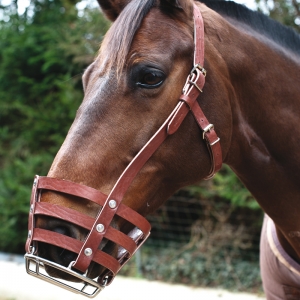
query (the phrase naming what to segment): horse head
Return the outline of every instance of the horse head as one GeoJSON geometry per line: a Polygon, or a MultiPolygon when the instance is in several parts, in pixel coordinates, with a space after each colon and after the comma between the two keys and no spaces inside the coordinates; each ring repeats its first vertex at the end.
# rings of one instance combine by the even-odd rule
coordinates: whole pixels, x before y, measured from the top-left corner
{"type": "MultiPolygon", "coordinates": [[[[189,89],[197,87],[197,95],[194,102],[199,103],[220,137],[210,145],[221,144],[224,158],[229,148],[232,127],[229,101],[230,83],[226,81],[226,65],[218,53],[209,37],[205,35],[201,51],[205,54],[204,67],[194,64],[194,2],[189,0],[161,0],[103,1],[99,0],[103,12],[114,22],[104,38],[99,53],[92,64],[86,70],[83,76],[84,98],[66,138],[54,160],[47,177],[88,187],[108,195],[115,193],[115,189],[122,190],[121,203],[144,217],[161,206],[178,188],[200,181],[213,173],[211,156],[203,136],[215,131],[212,125],[201,127],[202,117],[196,118],[193,105],[188,98],[182,97],[179,110],[178,105],[184,85],[189,89]],[[148,152],[144,149],[158,132],[165,136],[150,152],[133,176],[127,169],[135,161],[139,161],[138,154],[148,152]],[[204,84],[204,68],[208,70],[203,94],[190,74],[192,70],[202,78],[204,84]],[[181,119],[181,109],[185,111],[186,117],[181,119]],[[173,133],[168,126],[171,125],[176,127],[173,133]],[[176,125],[177,116],[181,122],[176,125]]],[[[79,213],[95,219],[103,209],[101,203],[92,202],[75,193],[71,194],[50,188],[46,186],[40,196],[39,202],[64,208],[75,218],[79,213]]],[[[85,228],[62,219],[41,213],[35,220],[36,228],[58,233],[84,243],[88,239],[89,231],[85,228]]],[[[40,243],[35,253],[44,258],[66,267],[76,260],[77,254],[48,243],[40,243]]],[[[106,272],[106,267],[96,263],[92,263],[76,270],[82,273],[86,272],[88,277],[94,278],[106,272]]],[[[112,228],[127,234],[132,231],[133,226],[122,217],[114,215],[110,224],[112,228]]],[[[96,248],[117,258],[120,246],[104,238],[96,248]]],[[[50,266],[46,266],[47,272],[54,277],[60,277],[67,280],[79,280],[70,275],[50,266]]],[[[212,12],[199,2],[197,5],[209,21],[212,12]]],[[[76,269],[77,263],[71,265],[76,269]]]]}

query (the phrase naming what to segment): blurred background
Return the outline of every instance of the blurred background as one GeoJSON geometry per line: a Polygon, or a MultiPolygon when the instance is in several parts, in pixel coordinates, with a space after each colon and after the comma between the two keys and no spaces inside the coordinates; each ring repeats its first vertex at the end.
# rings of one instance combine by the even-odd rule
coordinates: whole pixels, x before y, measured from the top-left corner
{"type": "MultiPolygon", "coordinates": [[[[46,175],[52,161],[64,139],[83,96],[81,77],[84,69],[91,63],[110,24],[101,13],[95,1],[57,0],[0,0],[0,252],[19,254],[24,254],[24,245],[27,234],[27,221],[32,180],[35,174],[46,175]]],[[[259,269],[259,237],[263,214],[255,201],[228,167],[224,166],[214,179],[180,190],[160,209],[148,218],[152,225],[151,237],[123,271],[124,275],[199,286],[213,287],[258,292],[261,288],[259,269]]],[[[300,2],[296,0],[259,0],[255,1],[239,0],[253,9],[262,11],[280,22],[293,27],[298,32],[300,27],[300,2]]]]}

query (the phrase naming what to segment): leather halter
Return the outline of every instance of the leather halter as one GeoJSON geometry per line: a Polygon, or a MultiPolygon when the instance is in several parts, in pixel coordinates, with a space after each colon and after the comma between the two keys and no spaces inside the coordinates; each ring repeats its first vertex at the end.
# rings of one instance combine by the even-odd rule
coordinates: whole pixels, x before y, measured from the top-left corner
{"type": "Polygon", "coordinates": [[[212,166],[209,174],[206,179],[210,178],[221,168],[222,162],[221,146],[213,125],[209,123],[202,110],[196,100],[201,92],[205,82],[206,71],[203,67],[204,61],[204,23],[199,9],[194,3],[194,41],[195,45],[194,56],[194,66],[188,77],[181,96],[177,105],[160,128],[133,159],[119,178],[108,196],[93,188],[68,181],[47,177],[35,177],[31,199],[29,218],[29,232],[26,244],[26,269],[29,274],[86,296],[93,297],[107,285],[109,284],[117,273],[149,236],[151,227],[147,220],[136,212],[122,203],[123,197],[136,175],[147,161],[167,137],[175,133],[190,110],[203,133],[203,137],[206,141],[212,162],[212,166]],[[44,190],[58,192],[82,198],[96,203],[102,207],[95,219],[72,209],[39,201],[44,190]],[[35,227],[35,220],[36,216],[47,216],[61,219],[89,230],[89,234],[84,242],[52,231],[35,227]],[[65,267],[40,257],[37,254],[38,241],[66,249],[77,254],[77,259],[65,267]],[[82,280],[83,287],[76,288],[46,274],[40,271],[46,266],[50,266],[82,280]],[[103,237],[119,245],[119,251],[117,259],[98,249],[103,237]],[[109,225],[116,215],[134,225],[134,229],[127,235],[109,225]],[[92,261],[105,267],[108,271],[94,280],[90,279],[85,275],[92,261]]]}

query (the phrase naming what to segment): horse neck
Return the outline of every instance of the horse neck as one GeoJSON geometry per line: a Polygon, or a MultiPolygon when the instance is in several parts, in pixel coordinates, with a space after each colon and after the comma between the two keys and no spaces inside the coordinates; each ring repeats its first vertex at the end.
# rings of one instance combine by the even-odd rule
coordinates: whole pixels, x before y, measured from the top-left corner
{"type": "MultiPolygon", "coordinates": [[[[288,238],[290,232],[300,229],[300,220],[299,216],[300,206],[299,198],[300,194],[300,164],[299,143],[300,129],[298,125],[300,112],[300,87],[299,83],[300,60],[278,46],[276,47],[270,42],[265,42],[258,34],[244,32],[245,29],[239,30],[228,24],[223,23],[214,40],[215,47],[226,63],[228,73],[226,79],[231,82],[229,94],[233,96],[229,99],[232,113],[232,132],[230,145],[225,162],[231,167],[254,196],[264,210],[274,221],[276,225],[282,232],[294,249],[297,248],[297,242],[288,238]]],[[[300,249],[296,250],[298,258],[300,257],[300,249]]],[[[216,32],[216,25],[210,29],[216,32]]]]}

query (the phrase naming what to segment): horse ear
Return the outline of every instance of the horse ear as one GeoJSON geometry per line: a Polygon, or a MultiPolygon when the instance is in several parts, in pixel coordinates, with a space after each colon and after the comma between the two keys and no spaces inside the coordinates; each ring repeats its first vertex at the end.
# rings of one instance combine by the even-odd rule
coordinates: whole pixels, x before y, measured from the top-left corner
{"type": "Polygon", "coordinates": [[[103,12],[108,19],[112,21],[116,21],[115,20],[123,9],[130,1],[131,0],[97,0],[103,12]]]}
{"type": "Polygon", "coordinates": [[[166,7],[180,9],[178,10],[183,10],[185,12],[190,12],[192,7],[192,1],[190,0],[161,0],[161,5],[166,7]]]}
{"type": "Polygon", "coordinates": [[[176,8],[182,9],[182,7],[181,2],[183,1],[177,0],[161,0],[161,2],[162,4],[169,5],[176,8]]]}

